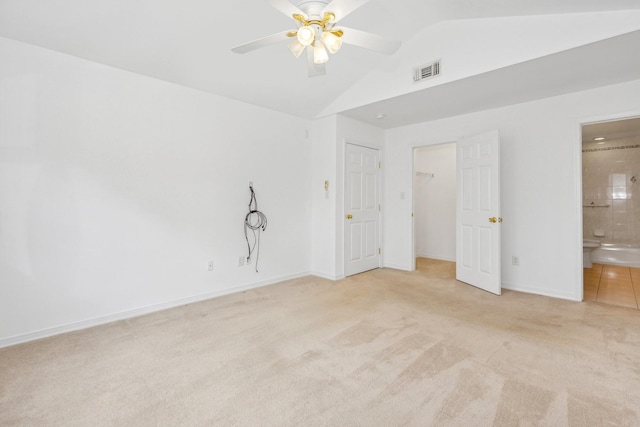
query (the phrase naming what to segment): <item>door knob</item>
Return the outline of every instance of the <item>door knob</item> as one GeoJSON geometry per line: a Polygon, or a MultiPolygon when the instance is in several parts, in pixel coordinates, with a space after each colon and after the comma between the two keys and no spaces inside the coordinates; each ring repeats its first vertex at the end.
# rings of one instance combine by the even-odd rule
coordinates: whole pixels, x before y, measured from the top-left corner
{"type": "Polygon", "coordinates": [[[352,215],[350,214],[349,214],[345,217],[348,219],[352,219],[352,215]]]}
{"type": "Polygon", "coordinates": [[[496,223],[498,221],[496,217],[490,217],[489,220],[490,223],[496,223]]]}

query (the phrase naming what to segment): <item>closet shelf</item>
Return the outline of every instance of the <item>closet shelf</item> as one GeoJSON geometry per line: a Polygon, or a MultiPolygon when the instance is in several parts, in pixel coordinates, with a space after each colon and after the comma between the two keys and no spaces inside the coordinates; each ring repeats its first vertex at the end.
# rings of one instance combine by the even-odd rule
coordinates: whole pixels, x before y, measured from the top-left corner
{"type": "Polygon", "coordinates": [[[583,208],[603,208],[610,207],[610,205],[608,204],[591,204],[589,205],[583,205],[583,208]]]}

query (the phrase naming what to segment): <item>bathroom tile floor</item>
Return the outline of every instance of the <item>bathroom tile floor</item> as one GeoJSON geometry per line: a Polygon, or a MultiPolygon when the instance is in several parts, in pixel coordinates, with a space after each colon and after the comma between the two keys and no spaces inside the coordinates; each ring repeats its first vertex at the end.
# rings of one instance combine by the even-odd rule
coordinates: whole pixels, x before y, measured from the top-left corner
{"type": "Polygon", "coordinates": [[[596,264],[594,263],[592,268],[584,268],[584,300],[637,309],[640,309],[640,269],[620,266],[596,264]]]}

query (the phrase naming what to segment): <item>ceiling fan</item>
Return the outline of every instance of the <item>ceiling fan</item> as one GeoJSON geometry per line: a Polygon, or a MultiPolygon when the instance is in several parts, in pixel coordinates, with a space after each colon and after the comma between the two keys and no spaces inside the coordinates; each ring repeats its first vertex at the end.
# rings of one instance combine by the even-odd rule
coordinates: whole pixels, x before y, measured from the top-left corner
{"type": "Polygon", "coordinates": [[[339,50],[343,42],[349,44],[386,54],[393,54],[400,46],[400,41],[390,39],[370,33],[342,26],[336,27],[337,23],[370,0],[298,0],[297,7],[288,0],[266,0],[269,4],[286,15],[293,18],[297,29],[281,32],[232,48],[233,53],[246,53],[276,43],[286,40],[291,40],[289,49],[297,59],[306,49],[309,77],[324,75],[326,71],[325,64],[328,60],[328,52],[334,54],[339,50]]]}

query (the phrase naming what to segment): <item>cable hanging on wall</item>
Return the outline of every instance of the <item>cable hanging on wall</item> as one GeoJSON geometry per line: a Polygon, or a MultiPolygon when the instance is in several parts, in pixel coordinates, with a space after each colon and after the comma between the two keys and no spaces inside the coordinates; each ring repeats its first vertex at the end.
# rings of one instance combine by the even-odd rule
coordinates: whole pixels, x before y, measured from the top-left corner
{"type": "Polygon", "coordinates": [[[267,219],[265,215],[258,210],[257,200],[255,194],[255,193],[251,183],[249,187],[251,194],[249,205],[249,211],[245,218],[244,230],[246,241],[247,241],[248,251],[247,263],[250,263],[253,254],[255,249],[256,254],[255,265],[255,271],[258,272],[258,264],[260,244],[260,233],[266,229],[267,225],[267,219]],[[251,230],[253,238],[253,244],[250,243],[248,230],[251,230]]]}

